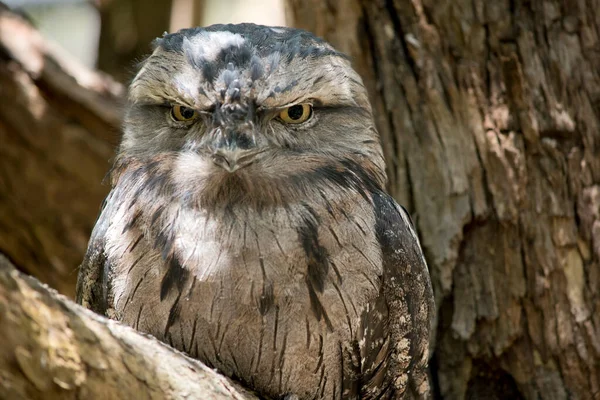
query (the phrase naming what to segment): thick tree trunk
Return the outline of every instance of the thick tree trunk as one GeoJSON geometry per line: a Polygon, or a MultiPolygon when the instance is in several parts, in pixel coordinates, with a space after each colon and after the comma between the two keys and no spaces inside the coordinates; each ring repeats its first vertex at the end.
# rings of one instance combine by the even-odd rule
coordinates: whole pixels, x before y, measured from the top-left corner
{"type": "Polygon", "coordinates": [[[78,266],[85,251],[90,232],[102,201],[109,189],[101,183],[109,167],[114,148],[118,142],[120,119],[119,97],[122,92],[122,87],[106,77],[88,70],[49,44],[28,24],[0,4],[0,252],[6,255],[22,270],[37,277],[63,293],[73,297],[78,266]]]}
{"type": "Polygon", "coordinates": [[[0,399],[112,399],[195,399],[199,400],[222,399],[257,400],[255,396],[201,363],[187,357],[149,336],[99,316],[75,304],[31,278],[21,275],[0,254],[0,333],[3,348],[0,352],[0,399]]]}
{"type": "Polygon", "coordinates": [[[403,0],[287,0],[294,24],[319,34],[350,54],[370,91],[388,161],[389,189],[414,215],[430,267],[438,305],[438,334],[432,368],[439,395],[452,400],[475,396],[483,398],[572,399],[600,398],[600,118],[600,1],[504,0],[499,1],[403,0]]]}

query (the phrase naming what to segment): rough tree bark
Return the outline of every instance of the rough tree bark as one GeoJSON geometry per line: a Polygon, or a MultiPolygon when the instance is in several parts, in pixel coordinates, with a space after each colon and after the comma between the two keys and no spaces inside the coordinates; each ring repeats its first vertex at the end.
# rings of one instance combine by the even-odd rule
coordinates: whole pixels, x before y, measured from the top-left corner
{"type": "Polygon", "coordinates": [[[369,89],[387,158],[391,193],[414,214],[433,278],[439,312],[437,338],[432,366],[438,394],[448,399],[472,398],[583,399],[600,398],[600,180],[599,133],[600,99],[600,1],[516,0],[483,1],[447,0],[287,0],[294,24],[317,33],[351,55],[369,89]]]}

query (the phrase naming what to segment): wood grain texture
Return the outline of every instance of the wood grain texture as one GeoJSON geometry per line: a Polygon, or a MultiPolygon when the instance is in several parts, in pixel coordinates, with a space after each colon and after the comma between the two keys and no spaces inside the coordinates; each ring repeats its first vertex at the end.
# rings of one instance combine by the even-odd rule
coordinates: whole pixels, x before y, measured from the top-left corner
{"type": "Polygon", "coordinates": [[[37,277],[66,295],[73,296],[77,274],[76,268],[83,258],[90,232],[108,187],[101,184],[118,139],[121,114],[119,103],[122,87],[107,77],[84,68],[51,43],[47,42],[26,22],[0,5],[0,250],[22,270],[37,277]]]}
{"type": "Polygon", "coordinates": [[[587,399],[600,398],[600,212],[600,160],[598,148],[600,113],[599,36],[600,2],[546,1],[353,0],[321,1],[286,1],[294,25],[317,33],[351,55],[370,92],[386,156],[391,193],[413,213],[432,274],[438,306],[438,335],[432,367],[438,394],[448,399],[476,398],[587,399]]]}

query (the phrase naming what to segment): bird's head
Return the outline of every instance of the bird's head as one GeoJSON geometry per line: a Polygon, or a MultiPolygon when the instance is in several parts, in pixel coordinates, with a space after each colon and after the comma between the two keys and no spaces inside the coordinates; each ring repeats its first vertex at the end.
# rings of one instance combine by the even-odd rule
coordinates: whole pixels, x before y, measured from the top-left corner
{"type": "Polygon", "coordinates": [[[284,191],[282,187],[304,184],[302,178],[319,173],[325,174],[358,165],[383,187],[385,179],[384,164],[378,135],[375,129],[367,93],[360,77],[352,68],[348,59],[324,41],[305,31],[287,28],[240,24],[188,29],[156,39],[154,52],[144,61],[130,86],[123,138],[118,158],[123,166],[133,160],[135,165],[157,162],[169,165],[170,177],[182,191],[196,190],[233,196],[245,194],[232,188],[241,185],[246,192],[284,191]]]}

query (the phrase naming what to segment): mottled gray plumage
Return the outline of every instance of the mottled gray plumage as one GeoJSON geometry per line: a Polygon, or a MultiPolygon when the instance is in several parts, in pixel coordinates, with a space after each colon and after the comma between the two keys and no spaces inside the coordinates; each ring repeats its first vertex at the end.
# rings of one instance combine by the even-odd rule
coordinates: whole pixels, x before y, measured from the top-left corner
{"type": "Polygon", "coordinates": [[[156,47],[131,83],[123,138],[111,176],[112,188],[96,225],[78,279],[78,301],[89,308],[151,334],[271,397],[295,395],[302,399],[417,398],[428,397],[427,366],[433,299],[426,263],[407,213],[385,192],[385,166],[365,87],[347,59],[325,42],[304,31],[243,24],[191,29],[157,39],[156,47]],[[287,123],[281,111],[299,116],[298,104],[312,107],[312,116],[302,123],[287,123]],[[178,106],[197,119],[183,122],[172,115],[178,106]]]}

